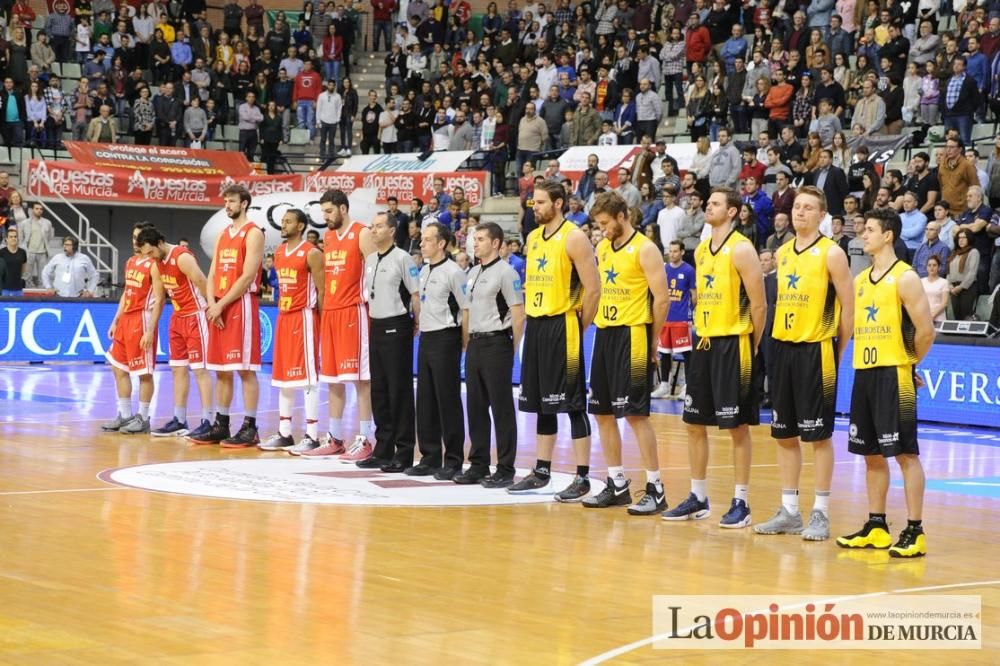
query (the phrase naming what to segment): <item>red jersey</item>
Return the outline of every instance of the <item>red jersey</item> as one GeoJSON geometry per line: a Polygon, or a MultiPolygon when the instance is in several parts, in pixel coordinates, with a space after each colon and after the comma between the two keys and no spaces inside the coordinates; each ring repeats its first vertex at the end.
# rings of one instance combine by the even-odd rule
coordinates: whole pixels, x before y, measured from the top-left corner
{"type": "Polygon", "coordinates": [[[207,304],[205,298],[192,281],[183,273],[178,265],[181,257],[186,254],[193,256],[193,252],[186,248],[178,245],[173,247],[166,257],[158,264],[161,280],[172,303],[174,316],[189,316],[205,309],[207,304]]]}
{"type": "Polygon", "coordinates": [[[342,235],[334,230],[328,230],[324,237],[324,270],[325,276],[323,310],[333,310],[356,306],[362,303],[362,297],[364,269],[364,262],[360,246],[361,231],[366,227],[359,222],[353,221],[342,230],[342,235]]]}
{"type": "MultiPolygon", "coordinates": [[[[231,225],[222,231],[216,246],[215,253],[214,295],[216,300],[221,299],[228,291],[234,283],[242,275],[247,252],[246,239],[250,230],[255,228],[251,223],[247,223],[235,231],[231,225]]],[[[258,265],[256,278],[250,285],[248,292],[254,294],[259,293],[261,282],[261,271],[258,265]]]]}
{"type": "Polygon", "coordinates": [[[123,313],[136,312],[151,309],[153,302],[153,297],[150,271],[153,263],[152,259],[133,255],[128,259],[125,269],[125,285],[123,313]]]}
{"type": "Polygon", "coordinates": [[[287,242],[278,248],[274,255],[274,265],[279,284],[278,291],[279,296],[278,307],[280,312],[289,312],[316,308],[318,299],[317,291],[308,262],[308,253],[316,247],[307,241],[301,241],[296,247],[290,248],[287,242]]]}

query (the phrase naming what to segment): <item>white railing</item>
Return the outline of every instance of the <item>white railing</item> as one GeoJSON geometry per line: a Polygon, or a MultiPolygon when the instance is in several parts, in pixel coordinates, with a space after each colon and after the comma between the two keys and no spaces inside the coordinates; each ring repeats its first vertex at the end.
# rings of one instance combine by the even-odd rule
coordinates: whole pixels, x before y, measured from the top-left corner
{"type": "MultiPolygon", "coordinates": [[[[26,183],[29,197],[39,202],[51,217],[65,228],[68,233],[79,241],[81,251],[85,252],[93,261],[103,284],[114,285],[119,273],[119,263],[118,249],[103,235],[94,228],[89,220],[80,209],[67,199],[53,185],[47,169],[42,169],[33,175],[28,173],[28,160],[22,160],[21,182],[26,183]],[[42,199],[39,191],[33,191],[33,187],[40,179],[48,189],[47,197],[53,195],[73,213],[78,217],[75,228],[61,217],[47,201],[42,199]]],[[[40,155],[39,162],[44,165],[45,161],[44,156],[40,155]]]]}

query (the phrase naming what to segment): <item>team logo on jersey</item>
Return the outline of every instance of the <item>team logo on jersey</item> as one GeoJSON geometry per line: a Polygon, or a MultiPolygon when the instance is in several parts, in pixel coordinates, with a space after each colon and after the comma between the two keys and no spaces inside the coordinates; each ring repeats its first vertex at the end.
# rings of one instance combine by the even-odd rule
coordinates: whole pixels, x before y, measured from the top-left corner
{"type": "Polygon", "coordinates": [[[521,291],[522,289],[522,284],[520,279],[515,279],[513,282],[513,287],[515,291],[521,291]]]}
{"type": "Polygon", "coordinates": [[[411,277],[416,278],[419,276],[419,269],[414,265],[409,268],[409,273],[411,277]]]}
{"type": "Polygon", "coordinates": [[[724,255],[728,255],[730,252],[730,248],[728,247],[724,247],[722,251],[723,256],[724,255]]]}
{"type": "Polygon", "coordinates": [[[264,355],[270,350],[273,340],[273,326],[270,315],[263,310],[259,311],[260,331],[260,338],[261,354],[264,355]]]}
{"type": "Polygon", "coordinates": [[[810,251],[811,256],[819,256],[820,253],[818,248],[813,247],[810,251]]]}
{"type": "Polygon", "coordinates": [[[856,424],[855,423],[851,423],[849,427],[849,436],[852,438],[856,438],[858,434],[858,428],[856,424]]]}
{"type": "Polygon", "coordinates": [[[887,284],[893,284],[894,282],[894,277],[890,275],[891,276],[887,276],[886,281],[887,284]]]}
{"type": "Polygon", "coordinates": [[[690,408],[693,404],[693,400],[692,396],[689,394],[685,396],[684,404],[685,402],[685,407],[690,408]]]}
{"type": "MultiPolygon", "coordinates": [[[[294,459],[284,456],[249,460],[210,460],[162,463],[105,470],[98,477],[105,482],[134,488],[211,498],[333,505],[447,507],[551,503],[551,493],[515,495],[483,488],[478,485],[443,484],[430,477],[405,477],[373,470],[368,474],[339,461],[294,459]]],[[[555,486],[567,486],[572,480],[573,474],[552,472],[555,486]]],[[[519,477],[528,470],[518,470],[519,477]]]]}

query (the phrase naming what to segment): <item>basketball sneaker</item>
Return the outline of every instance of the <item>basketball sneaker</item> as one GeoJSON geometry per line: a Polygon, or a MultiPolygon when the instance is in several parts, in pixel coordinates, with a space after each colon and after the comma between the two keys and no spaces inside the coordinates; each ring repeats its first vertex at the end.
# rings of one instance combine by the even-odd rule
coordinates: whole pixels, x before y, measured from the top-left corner
{"type": "Polygon", "coordinates": [[[188,439],[196,444],[203,445],[210,445],[219,444],[230,437],[230,431],[228,426],[224,426],[215,421],[204,433],[193,433],[189,434],[188,439]]]}
{"type": "Polygon", "coordinates": [[[212,423],[207,419],[202,419],[200,425],[196,428],[187,433],[187,438],[192,441],[195,441],[203,437],[208,434],[212,427],[212,423]]]}
{"type": "Polygon", "coordinates": [[[175,416],[167,424],[162,427],[152,431],[151,435],[155,437],[181,437],[186,435],[190,432],[187,423],[181,421],[175,416]]]}
{"type": "Polygon", "coordinates": [[[283,436],[279,434],[275,434],[263,442],[258,444],[258,448],[263,451],[280,451],[287,450],[295,446],[295,442],[291,436],[283,436]]]}
{"type": "Polygon", "coordinates": [[[803,521],[801,513],[797,513],[793,514],[786,509],[784,505],[781,505],[773,518],[760,524],[754,526],[754,532],[758,534],[768,535],[787,534],[793,534],[797,535],[803,533],[803,521]]]}
{"type": "Polygon", "coordinates": [[[510,474],[495,472],[492,476],[486,477],[479,483],[483,488],[494,489],[510,487],[514,482],[514,478],[512,474],[510,474]]]}
{"type": "Polygon", "coordinates": [[[257,447],[260,442],[258,430],[249,420],[245,419],[239,431],[233,436],[222,441],[220,445],[222,448],[237,449],[244,449],[257,447]]]}
{"type": "Polygon", "coordinates": [[[822,541],[830,538],[830,529],[829,520],[826,514],[819,510],[813,509],[810,515],[809,525],[802,531],[802,539],[810,541],[822,541]]]}
{"type": "Polygon", "coordinates": [[[660,382],[657,388],[651,392],[650,397],[656,399],[664,399],[670,396],[671,392],[669,384],[665,382],[660,382]]]}
{"type": "Polygon", "coordinates": [[[554,497],[558,502],[569,503],[580,501],[590,493],[591,487],[589,479],[580,475],[576,475],[570,485],[561,491],[555,494],[554,497]]]}
{"type": "Polygon", "coordinates": [[[663,520],[670,521],[700,520],[709,517],[711,514],[709,502],[707,496],[704,501],[699,501],[693,492],[674,509],[664,511],[661,517],[663,520]]]}
{"type": "Polygon", "coordinates": [[[535,469],[531,471],[527,476],[507,487],[507,492],[511,494],[529,493],[546,488],[552,480],[550,474],[537,474],[535,469]]]}
{"type": "Polygon", "coordinates": [[[101,425],[101,430],[108,432],[118,432],[124,424],[129,421],[132,417],[123,417],[119,412],[114,419],[101,425]]]}
{"type": "Polygon", "coordinates": [[[619,488],[615,484],[612,478],[608,477],[604,488],[601,492],[594,496],[583,499],[581,504],[586,508],[607,508],[615,506],[625,506],[630,505],[632,500],[630,490],[630,480],[626,479],[625,485],[619,488]]]}
{"type": "Polygon", "coordinates": [[[681,385],[676,389],[678,390],[669,397],[673,400],[684,401],[686,397],[686,385],[681,385]]]}
{"type": "Polygon", "coordinates": [[[655,483],[647,483],[645,489],[644,495],[634,504],[627,509],[628,514],[642,516],[660,514],[667,510],[667,504],[665,498],[665,494],[662,488],[658,491],[655,483]]]}
{"type": "Polygon", "coordinates": [[[927,554],[926,539],[922,527],[914,527],[908,525],[901,533],[899,539],[896,544],[889,548],[889,556],[896,558],[909,558],[925,556],[927,554]]]}
{"type": "Polygon", "coordinates": [[[125,434],[150,434],[150,420],[139,415],[135,415],[123,424],[119,430],[120,433],[125,434]]]}
{"type": "Polygon", "coordinates": [[[836,541],[837,545],[843,548],[863,548],[886,549],[892,545],[891,537],[884,523],[869,520],[859,531],[846,536],[838,537],[836,541]]]}
{"type": "Polygon", "coordinates": [[[745,501],[737,498],[733,498],[730,509],[720,520],[719,526],[723,528],[738,529],[750,525],[751,521],[751,515],[750,508],[745,501]]]}
{"type": "Polygon", "coordinates": [[[373,446],[364,435],[358,433],[355,437],[350,447],[348,447],[347,452],[340,456],[340,461],[347,463],[355,463],[367,460],[373,456],[373,446]]]}
{"type": "Polygon", "coordinates": [[[293,455],[314,458],[324,458],[340,456],[346,452],[343,440],[334,437],[328,433],[318,442],[311,440],[311,444],[307,443],[305,439],[301,440],[296,446],[288,451],[293,455]]]}

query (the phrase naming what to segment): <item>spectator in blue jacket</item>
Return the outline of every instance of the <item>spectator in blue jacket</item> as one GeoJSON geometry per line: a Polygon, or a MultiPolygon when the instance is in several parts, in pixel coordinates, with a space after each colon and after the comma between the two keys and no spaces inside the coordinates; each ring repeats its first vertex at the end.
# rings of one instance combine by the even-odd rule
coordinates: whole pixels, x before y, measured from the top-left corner
{"type": "Polygon", "coordinates": [[[807,18],[807,26],[810,28],[818,28],[823,30],[824,40],[829,32],[831,18],[836,4],[835,0],[814,0],[809,3],[806,10],[807,18]]]}
{"type": "Polygon", "coordinates": [[[721,48],[720,55],[724,62],[727,75],[732,75],[735,71],[735,59],[740,58],[746,60],[746,56],[748,48],[748,44],[746,40],[743,36],[743,26],[737,23],[732,26],[730,38],[724,42],[721,48]]]}
{"type": "Polygon", "coordinates": [[[744,193],[742,201],[751,205],[756,216],[759,239],[766,239],[772,232],[772,222],[774,215],[773,202],[760,186],[755,176],[749,176],[744,179],[744,193]]]}

